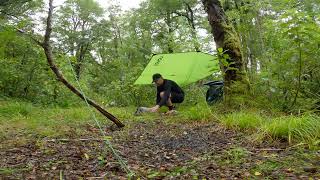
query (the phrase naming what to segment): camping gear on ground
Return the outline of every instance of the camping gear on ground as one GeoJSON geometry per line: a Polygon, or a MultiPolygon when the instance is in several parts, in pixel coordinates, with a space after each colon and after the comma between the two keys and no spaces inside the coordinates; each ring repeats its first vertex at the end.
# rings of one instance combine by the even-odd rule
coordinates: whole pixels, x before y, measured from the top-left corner
{"type": "Polygon", "coordinates": [[[219,65],[218,58],[212,55],[201,52],[185,52],[183,53],[161,54],[153,55],[150,61],[142,73],[139,77],[134,84],[137,85],[147,84],[151,84],[152,80],[152,75],[156,73],[160,73],[165,79],[169,79],[174,81],[181,86],[184,86],[192,83],[207,77],[220,70],[219,65]]]}
{"type": "MultiPolygon", "coordinates": [[[[145,107],[138,107],[135,112],[135,113],[133,114],[137,116],[147,112],[151,112],[149,110],[149,108],[145,107]]],[[[178,111],[176,110],[172,110],[170,111],[169,111],[165,113],[161,113],[161,115],[174,115],[178,114],[178,111]]]]}
{"type": "Polygon", "coordinates": [[[149,111],[149,108],[145,107],[138,107],[135,112],[134,115],[141,115],[141,114],[149,111]]]}
{"type": "Polygon", "coordinates": [[[211,105],[215,103],[220,102],[223,98],[223,85],[224,85],[223,81],[219,80],[217,81],[210,81],[204,84],[205,85],[209,86],[209,88],[206,93],[206,100],[209,105],[211,105]]]}
{"type": "MultiPolygon", "coordinates": [[[[185,86],[198,81],[207,77],[219,71],[220,71],[219,61],[216,56],[201,52],[184,52],[182,53],[161,54],[153,55],[150,61],[143,71],[134,84],[137,85],[144,85],[152,83],[152,78],[153,74],[158,73],[162,75],[165,79],[169,79],[174,81],[181,86],[185,86]]],[[[207,102],[211,103],[213,102],[217,102],[217,100],[222,98],[222,94],[218,93],[220,90],[220,86],[205,84],[209,86],[209,89],[207,93],[207,102]]],[[[148,108],[144,107],[138,107],[134,115],[139,115],[145,112],[148,112],[148,108]]]]}

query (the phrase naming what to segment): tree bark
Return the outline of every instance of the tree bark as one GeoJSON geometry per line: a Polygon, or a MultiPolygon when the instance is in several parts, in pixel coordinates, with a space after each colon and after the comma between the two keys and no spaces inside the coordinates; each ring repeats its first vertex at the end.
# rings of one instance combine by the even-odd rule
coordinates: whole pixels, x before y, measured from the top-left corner
{"type": "Polygon", "coordinates": [[[168,53],[172,53],[174,52],[173,49],[172,44],[173,46],[173,40],[172,35],[173,37],[173,30],[174,32],[172,25],[171,14],[172,13],[168,11],[167,10],[166,15],[165,21],[168,27],[168,41],[167,43],[168,53]]]}
{"type": "Polygon", "coordinates": [[[46,26],[46,30],[44,40],[44,42],[40,44],[43,48],[45,52],[47,59],[48,63],[50,67],[57,77],[59,81],[61,81],[65,86],[82,99],[85,100],[92,106],[109,119],[113,122],[119,127],[124,127],[124,124],[123,124],[114,116],[105,110],[99,105],[90,99],[84,97],[84,95],[77,89],[68,82],[55,64],[54,61],[51,44],[50,45],[50,40],[52,29],[52,22],[51,24],[52,18],[53,7],[52,4],[53,0],[49,0],[49,8],[46,26]]]}
{"type": "Polygon", "coordinates": [[[195,51],[200,52],[200,45],[198,40],[196,27],[194,17],[194,13],[190,5],[186,2],[184,2],[185,6],[186,6],[185,11],[187,12],[183,13],[179,12],[173,12],[179,16],[184,17],[186,18],[191,29],[191,36],[194,42],[193,42],[195,50],[195,51]]]}
{"type": "MultiPolygon", "coordinates": [[[[82,67],[84,63],[86,53],[89,51],[89,42],[83,42],[79,43],[76,54],[76,58],[77,62],[73,65],[75,70],[76,76],[77,79],[80,80],[80,78],[82,67]]],[[[83,36],[82,41],[85,41],[83,36]]]]}
{"type": "Polygon", "coordinates": [[[208,15],[208,20],[211,26],[212,32],[216,45],[216,49],[222,48],[225,54],[229,55],[226,59],[228,65],[222,65],[225,86],[224,90],[225,96],[230,96],[236,94],[245,94],[249,87],[249,83],[244,67],[240,41],[239,37],[232,24],[228,20],[222,7],[219,0],[201,0],[208,15]],[[236,82],[238,86],[233,86],[236,82]]]}
{"type": "Polygon", "coordinates": [[[185,6],[186,4],[187,9],[186,9],[188,13],[187,12],[188,17],[189,15],[188,22],[192,29],[191,28],[192,32],[191,33],[193,41],[194,41],[194,47],[197,52],[200,52],[200,44],[199,44],[196,32],[197,32],[196,29],[194,19],[194,13],[191,7],[188,3],[185,2],[185,6]]]}

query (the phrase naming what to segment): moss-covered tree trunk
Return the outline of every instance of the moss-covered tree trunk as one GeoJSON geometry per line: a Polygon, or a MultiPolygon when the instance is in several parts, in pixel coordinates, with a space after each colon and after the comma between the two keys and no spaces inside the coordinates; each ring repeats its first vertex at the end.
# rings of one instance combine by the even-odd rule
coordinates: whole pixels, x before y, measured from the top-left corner
{"type": "Polygon", "coordinates": [[[221,67],[224,74],[224,78],[225,86],[224,91],[226,99],[234,99],[231,97],[236,97],[239,95],[245,94],[249,88],[249,82],[247,77],[245,71],[241,49],[240,39],[232,24],[228,20],[223,9],[219,0],[201,0],[208,15],[208,20],[210,24],[218,52],[222,47],[223,54],[220,59],[221,61],[221,67]]]}

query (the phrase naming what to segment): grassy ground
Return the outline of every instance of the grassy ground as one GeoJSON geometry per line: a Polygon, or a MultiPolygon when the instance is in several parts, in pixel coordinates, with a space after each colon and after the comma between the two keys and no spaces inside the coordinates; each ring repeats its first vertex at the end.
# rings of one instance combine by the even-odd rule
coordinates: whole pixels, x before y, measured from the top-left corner
{"type": "Polygon", "coordinates": [[[273,140],[287,141],[290,144],[302,144],[307,145],[311,148],[318,148],[320,144],[320,117],[315,115],[309,114],[298,116],[288,115],[290,116],[282,116],[274,117],[265,115],[258,112],[242,111],[244,112],[237,112],[222,116],[219,121],[224,125],[229,128],[245,131],[252,133],[252,137],[254,141],[273,140]]]}
{"type": "Polygon", "coordinates": [[[31,179],[48,178],[59,179],[57,178],[78,179],[92,177],[107,177],[111,179],[126,179],[127,175],[108,148],[103,146],[103,139],[108,138],[118,152],[127,162],[130,169],[135,172],[136,177],[155,179],[209,179],[216,178],[247,179],[274,178],[279,179],[298,178],[302,179],[315,178],[320,178],[320,156],[319,152],[320,120],[316,115],[290,116],[272,116],[264,112],[256,110],[250,110],[225,114],[217,113],[214,107],[211,109],[203,104],[198,104],[191,107],[179,107],[179,114],[172,116],[162,116],[158,114],[146,114],[142,116],[133,116],[134,107],[112,108],[107,109],[127,125],[124,129],[118,130],[107,120],[96,113],[98,120],[103,126],[103,130],[107,133],[107,137],[102,137],[90,114],[90,110],[85,107],[69,108],[41,107],[22,102],[2,101],[0,105],[0,154],[0,177],[6,178],[31,179]]]}

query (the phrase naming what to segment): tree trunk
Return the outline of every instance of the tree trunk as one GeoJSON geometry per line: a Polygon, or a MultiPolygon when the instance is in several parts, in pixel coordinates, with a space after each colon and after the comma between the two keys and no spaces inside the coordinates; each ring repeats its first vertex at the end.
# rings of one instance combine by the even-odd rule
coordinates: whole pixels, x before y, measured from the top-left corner
{"type": "MultiPolygon", "coordinates": [[[[84,66],[85,56],[86,54],[89,50],[89,43],[91,42],[81,42],[78,46],[76,54],[76,61],[77,59],[76,63],[73,64],[76,75],[76,77],[79,81],[80,79],[80,77],[83,64],[84,66]]],[[[83,36],[82,41],[85,41],[83,36]]]]}
{"type": "Polygon", "coordinates": [[[174,41],[173,40],[173,31],[171,17],[171,13],[167,11],[166,13],[166,17],[165,21],[168,27],[168,41],[167,43],[168,53],[173,53],[174,51],[173,52],[173,48],[172,46],[174,41]]]}
{"type": "Polygon", "coordinates": [[[196,27],[194,17],[194,13],[189,3],[185,2],[184,3],[186,7],[185,9],[186,11],[185,13],[175,12],[178,16],[184,17],[186,18],[191,29],[191,35],[193,42],[195,50],[195,51],[200,52],[200,44],[198,40],[196,27]]]}
{"type": "Polygon", "coordinates": [[[85,100],[92,106],[109,119],[113,122],[119,127],[124,127],[124,124],[123,124],[114,116],[105,110],[99,105],[90,99],[84,97],[84,95],[67,81],[62,74],[56,65],[55,65],[53,56],[52,49],[50,42],[50,38],[52,30],[51,24],[53,8],[52,3],[53,0],[49,0],[49,10],[48,14],[46,30],[45,34],[44,41],[43,43],[40,43],[44,50],[47,58],[48,63],[50,67],[57,77],[59,81],[61,81],[68,88],[74,93],[82,99],[85,100]]]}
{"type": "Polygon", "coordinates": [[[225,97],[244,94],[246,93],[249,87],[249,82],[244,68],[240,41],[239,37],[232,24],[228,20],[222,8],[219,0],[201,0],[208,15],[208,20],[211,26],[212,32],[216,45],[216,49],[222,48],[224,53],[228,55],[228,57],[225,56],[225,60],[227,61],[227,64],[222,65],[225,87],[224,89],[225,97]]]}
{"type": "Polygon", "coordinates": [[[185,2],[187,13],[188,11],[187,16],[188,16],[187,19],[192,29],[191,28],[192,32],[191,33],[193,41],[194,41],[194,47],[197,52],[200,52],[200,44],[199,44],[196,32],[197,32],[196,29],[194,19],[194,13],[190,5],[186,2],[185,2]]]}
{"type": "Polygon", "coordinates": [[[34,74],[35,71],[37,66],[37,62],[35,61],[34,60],[34,64],[29,74],[27,79],[26,86],[24,88],[24,96],[27,97],[29,91],[29,87],[30,87],[32,83],[31,81],[33,80],[34,74]]]}

